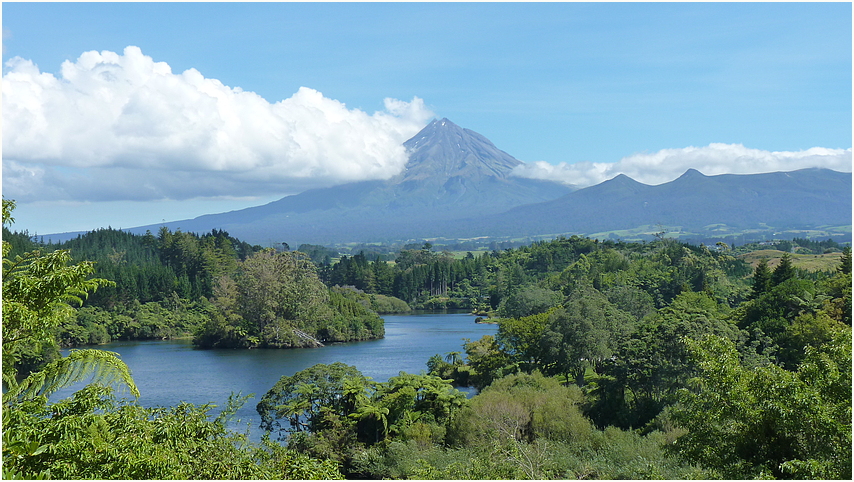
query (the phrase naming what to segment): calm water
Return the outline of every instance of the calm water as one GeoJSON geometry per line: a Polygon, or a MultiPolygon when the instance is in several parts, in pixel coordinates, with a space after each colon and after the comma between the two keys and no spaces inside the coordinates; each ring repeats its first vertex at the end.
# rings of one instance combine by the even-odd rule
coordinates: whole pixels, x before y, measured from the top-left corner
{"type": "MultiPolygon", "coordinates": [[[[255,406],[263,395],[283,376],[289,376],[318,363],[330,364],[338,361],[355,366],[365,375],[377,381],[386,381],[400,372],[417,373],[426,369],[426,363],[431,355],[463,350],[464,338],[474,340],[497,331],[497,325],[474,323],[475,316],[464,314],[412,314],[384,316],[386,336],[381,340],[336,344],[314,349],[268,350],[195,350],[188,340],[132,342],[117,342],[98,347],[118,353],[130,369],[141,394],[139,401],[144,406],[171,406],[183,401],[199,404],[212,403],[222,407],[231,393],[255,394],[237,414],[243,428],[250,422],[253,439],[261,436],[257,424],[258,417],[255,406]]],[[[58,392],[52,399],[68,396],[77,386],[58,392]]],[[[210,413],[219,413],[219,408],[210,413]]]]}

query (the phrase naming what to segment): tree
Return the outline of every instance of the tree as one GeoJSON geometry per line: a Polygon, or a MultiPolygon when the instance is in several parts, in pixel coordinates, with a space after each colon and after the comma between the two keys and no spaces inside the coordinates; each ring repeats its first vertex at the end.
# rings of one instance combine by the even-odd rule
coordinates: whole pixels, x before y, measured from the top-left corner
{"type": "Polygon", "coordinates": [[[841,264],[837,269],[839,273],[844,274],[852,274],[852,250],[851,246],[846,246],[843,250],[841,258],[841,264]]]}
{"type": "Polygon", "coordinates": [[[454,426],[453,438],[466,445],[477,445],[488,444],[490,439],[511,439],[529,443],[539,438],[545,438],[555,441],[571,442],[586,439],[592,432],[592,424],[581,415],[580,406],[585,397],[577,386],[562,386],[557,379],[545,377],[537,371],[531,374],[516,373],[497,380],[471,401],[454,426]]]}
{"type": "Polygon", "coordinates": [[[499,315],[503,317],[514,318],[520,318],[545,312],[562,301],[562,297],[559,293],[532,285],[528,285],[519,289],[511,294],[502,301],[498,311],[499,315]]]}
{"type": "Polygon", "coordinates": [[[774,356],[774,360],[778,361],[776,352],[785,341],[787,328],[793,323],[796,318],[802,315],[814,314],[820,310],[827,297],[818,290],[816,283],[806,279],[790,278],[774,286],[757,298],[746,302],[739,306],[732,314],[732,318],[740,329],[746,332],[751,339],[751,343],[765,345],[763,349],[763,355],[774,356]],[[768,337],[769,344],[760,341],[763,337],[768,337]]]}
{"type": "Polygon", "coordinates": [[[614,307],[603,294],[591,286],[581,286],[572,293],[566,307],[557,309],[550,314],[547,326],[542,336],[544,372],[549,375],[565,375],[568,381],[575,380],[582,385],[586,365],[597,371],[602,361],[612,357],[621,341],[634,329],[632,316],[614,307]]]}
{"type": "Polygon", "coordinates": [[[846,252],[843,253],[843,257],[835,275],[823,283],[824,290],[830,298],[826,302],[825,311],[834,319],[851,327],[852,321],[852,284],[851,261],[850,247],[846,247],[846,252]]]}
{"type": "Polygon", "coordinates": [[[792,369],[801,364],[806,354],[806,347],[818,348],[832,340],[837,334],[851,328],[829,317],[823,310],[816,313],[805,313],[800,315],[789,325],[785,329],[784,333],[779,337],[780,351],[779,358],[782,366],[792,369]]]}
{"type": "Polygon", "coordinates": [[[289,321],[296,328],[302,328],[312,332],[312,325],[325,314],[323,309],[328,298],[327,291],[318,278],[313,263],[300,253],[266,251],[251,257],[242,264],[242,271],[237,281],[239,293],[238,309],[243,317],[261,332],[265,326],[279,320],[289,321]]]}
{"type": "Polygon", "coordinates": [[[532,374],[513,374],[496,381],[471,400],[469,406],[463,409],[452,424],[449,438],[458,446],[476,450],[494,452],[493,464],[505,460],[519,471],[518,477],[541,479],[549,477],[549,449],[553,443],[588,445],[594,429],[591,423],[581,413],[579,406],[584,398],[581,390],[574,386],[562,386],[556,379],[543,377],[538,371],[532,374]]]}
{"type": "Polygon", "coordinates": [[[290,376],[283,376],[262,398],[256,408],[261,417],[261,427],[268,431],[280,431],[282,439],[286,437],[286,432],[313,431],[317,430],[322,420],[322,409],[329,410],[345,418],[349,413],[345,404],[353,395],[352,390],[348,385],[354,380],[364,379],[363,375],[354,367],[337,362],[330,365],[318,364],[290,376]]]}
{"type": "Polygon", "coordinates": [[[767,260],[761,259],[754,270],[753,279],[753,284],[751,294],[751,298],[757,298],[769,289],[771,280],[771,273],[767,264],[767,260]]]}
{"type": "Polygon", "coordinates": [[[547,327],[552,310],[548,312],[521,318],[502,319],[499,323],[499,328],[496,337],[499,343],[515,362],[520,363],[522,368],[529,371],[541,366],[543,353],[542,340],[543,334],[547,327]]]}
{"type": "Polygon", "coordinates": [[[663,408],[675,402],[677,390],[684,387],[695,371],[684,343],[685,338],[698,339],[708,334],[723,336],[733,340],[739,339],[740,331],[725,319],[725,309],[707,293],[686,291],[678,295],[670,305],[638,322],[636,331],[619,346],[614,357],[606,362],[602,371],[609,377],[600,379],[597,388],[593,393],[598,396],[587,413],[599,426],[614,425],[623,428],[642,427],[657,416],[663,408]]]}
{"type": "Polygon", "coordinates": [[[453,351],[446,354],[445,360],[450,364],[456,366],[462,365],[461,352],[453,351]]]}
{"type": "Polygon", "coordinates": [[[787,280],[796,277],[795,267],[792,264],[792,259],[790,253],[784,253],[778,266],[772,271],[770,282],[770,286],[777,286],[787,280]]]}
{"type": "Polygon", "coordinates": [[[370,402],[363,402],[355,413],[348,414],[350,417],[359,421],[360,425],[364,427],[361,431],[366,432],[371,434],[371,438],[370,443],[375,443],[380,441],[386,436],[388,429],[388,421],[389,409],[370,402]]]}
{"type": "Polygon", "coordinates": [[[740,364],[735,345],[729,340],[711,336],[699,341],[687,340],[688,346],[700,369],[700,375],[692,381],[692,389],[683,391],[672,413],[675,421],[687,430],[670,448],[689,462],[698,463],[718,471],[721,477],[739,479],[770,478],[850,479],[852,463],[851,388],[851,334],[849,330],[835,336],[832,341],[817,348],[809,346],[804,360],[795,372],[785,370],[775,365],[756,368],[746,368],[740,364]]]}
{"type": "Polygon", "coordinates": [[[214,303],[221,310],[221,316],[214,316],[197,331],[194,343],[203,347],[254,347],[271,348],[314,347],[323,342],[362,340],[384,336],[383,320],[373,311],[357,301],[358,294],[348,289],[339,288],[330,290],[320,281],[313,263],[302,252],[285,252],[277,253],[272,249],[251,256],[241,263],[235,277],[222,276],[213,283],[214,303]]]}
{"type": "Polygon", "coordinates": [[[510,361],[508,356],[500,347],[493,336],[489,335],[484,335],[481,339],[473,341],[466,339],[464,346],[467,355],[468,363],[471,368],[473,373],[470,374],[470,381],[475,388],[481,389],[489,385],[494,380],[504,375],[505,369],[510,361]]]}
{"type": "Polygon", "coordinates": [[[449,381],[433,375],[423,374],[410,374],[402,372],[397,376],[391,377],[387,383],[377,384],[375,397],[385,406],[391,409],[389,421],[395,423],[405,416],[405,412],[417,412],[441,424],[447,422],[459,408],[465,404],[466,398],[465,394],[454,388],[449,381]]]}

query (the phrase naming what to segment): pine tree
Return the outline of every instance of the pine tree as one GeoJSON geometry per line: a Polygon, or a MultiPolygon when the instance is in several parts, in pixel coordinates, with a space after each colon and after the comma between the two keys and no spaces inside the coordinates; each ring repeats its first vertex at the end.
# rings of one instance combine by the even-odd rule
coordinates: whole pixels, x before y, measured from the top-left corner
{"type": "Polygon", "coordinates": [[[841,260],[841,265],[837,269],[840,273],[845,274],[851,274],[852,270],[852,251],[850,246],[848,246],[843,249],[841,260]]]}
{"type": "Polygon", "coordinates": [[[767,260],[762,259],[754,269],[752,293],[751,294],[751,298],[755,299],[768,290],[771,279],[771,272],[768,267],[767,260]]]}
{"type": "Polygon", "coordinates": [[[777,286],[787,280],[794,277],[796,273],[791,261],[791,256],[789,253],[785,253],[782,257],[779,265],[774,270],[771,277],[771,287],[777,286]]]}

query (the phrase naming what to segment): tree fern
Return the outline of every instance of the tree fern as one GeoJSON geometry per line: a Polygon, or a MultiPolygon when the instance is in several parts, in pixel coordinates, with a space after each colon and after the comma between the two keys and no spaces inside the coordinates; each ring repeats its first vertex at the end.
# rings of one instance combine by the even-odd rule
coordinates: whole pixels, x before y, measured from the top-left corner
{"type": "Polygon", "coordinates": [[[125,363],[121,361],[117,353],[93,349],[85,350],[72,350],[68,356],[48,364],[41,370],[31,374],[19,383],[13,379],[3,378],[8,390],[3,395],[3,403],[6,404],[33,398],[40,395],[47,396],[74,383],[86,380],[91,377],[90,383],[97,383],[107,385],[125,385],[135,397],[139,397],[139,392],[131,376],[130,370],[125,363]]]}

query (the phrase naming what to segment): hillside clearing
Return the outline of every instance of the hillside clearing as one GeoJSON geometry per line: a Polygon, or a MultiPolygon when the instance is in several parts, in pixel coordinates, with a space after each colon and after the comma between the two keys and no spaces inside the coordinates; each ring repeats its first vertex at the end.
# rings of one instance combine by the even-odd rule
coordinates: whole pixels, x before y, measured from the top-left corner
{"type": "MultiPolygon", "coordinates": [[[[790,254],[794,266],[798,268],[810,271],[824,271],[833,270],[839,265],[842,252],[833,252],[835,253],[817,254],[790,254]]],[[[739,256],[739,258],[751,264],[754,268],[764,258],[767,262],[769,267],[773,268],[778,265],[785,252],[778,250],[767,249],[750,252],[739,256]]]]}

